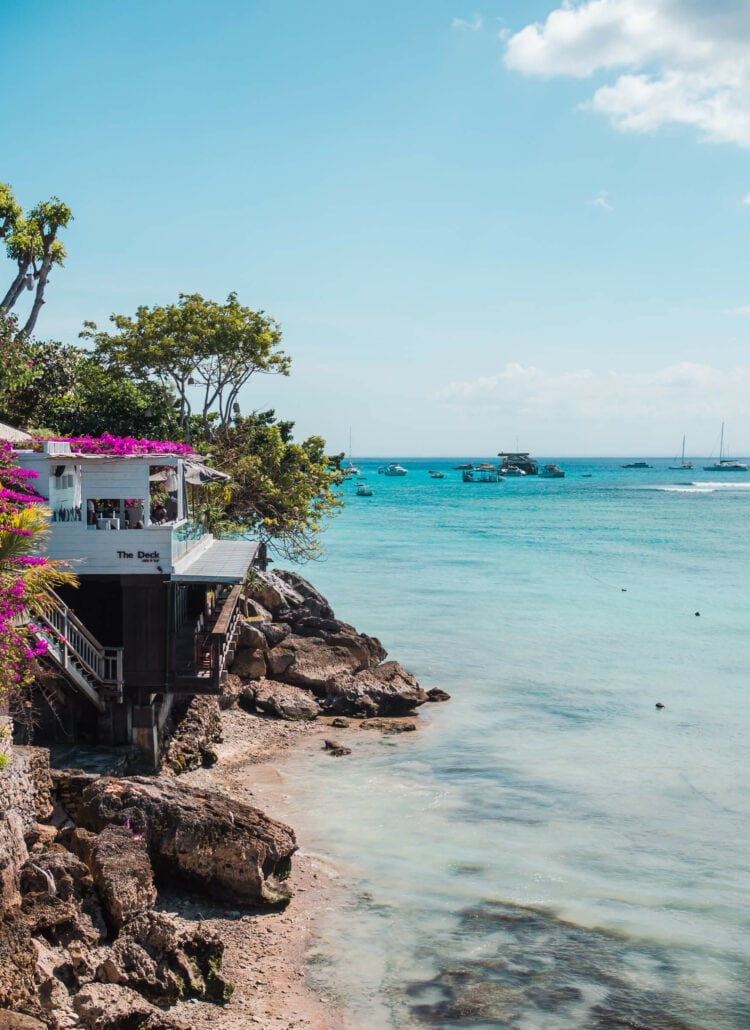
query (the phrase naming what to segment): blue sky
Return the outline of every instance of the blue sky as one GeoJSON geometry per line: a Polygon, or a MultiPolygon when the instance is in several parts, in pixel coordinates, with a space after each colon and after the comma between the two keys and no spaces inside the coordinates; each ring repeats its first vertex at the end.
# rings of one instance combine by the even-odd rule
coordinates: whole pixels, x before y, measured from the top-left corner
{"type": "Polygon", "coordinates": [[[280,320],[293,365],[291,379],[256,378],[241,397],[243,409],[274,407],[304,435],[319,431],[334,449],[346,449],[350,428],[358,455],[487,454],[518,444],[541,455],[675,453],[685,432],[690,454],[710,453],[724,418],[732,453],[750,455],[750,162],[750,6],[738,0],[593,0],[565,5],[547,0],[499,0],[493,5],[440,0],[322,2],[229,0],[212,5],[186,0],[17,4],[3,0],[4,142],[0,174],[26,206],[55,193],[72,205],[76,219],[64,237],[70,259],[51,281],[37,335],[74,340],[85,318],[104,324],[109,314],[175,300],[182,290],[222,300],[229,291],[280,320]]]}

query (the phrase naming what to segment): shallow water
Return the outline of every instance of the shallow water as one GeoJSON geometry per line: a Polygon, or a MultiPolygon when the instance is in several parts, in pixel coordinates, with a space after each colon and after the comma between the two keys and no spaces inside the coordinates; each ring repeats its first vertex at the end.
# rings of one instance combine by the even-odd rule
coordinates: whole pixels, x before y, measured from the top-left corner
{"type": "Polygon", "coordinates": [[[303,571],[329,598],[338,615],[383,640],[393,656],[417,674],[424,686],[448,689],[452,702],[422,708],[423,732],[396,737],[348,736],[354,755],[337,761],[316,753],[300,754],[288,769],[293,821],[306,848],[332,857],[351,886],[349,907],[320,926],[311,968],[317,986],[340,1000],[360,1030],[414,1027],[604,1028],[617,1026],[735,1030],[750,1026],[747,966],[750,950],[747,742],[750,719],[746,702],[750,477],[667,470],[624,470],[617,459],[566,462],[565,480],[510,479],[501,484],[463,484],[452,460],[403,460],[411,471],[401,480],[376,475],[377,462],[359,463],[375,494],[361,499],[347,483],[347,508],[326,533],[327,559],[303,571]],[[427,468],[445,470],[445,480],[430,479],[427,468]]]}

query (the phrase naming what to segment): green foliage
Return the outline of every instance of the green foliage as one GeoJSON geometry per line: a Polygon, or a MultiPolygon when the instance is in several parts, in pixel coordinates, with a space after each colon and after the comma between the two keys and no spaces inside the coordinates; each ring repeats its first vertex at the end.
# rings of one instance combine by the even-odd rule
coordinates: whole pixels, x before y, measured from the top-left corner
{"type": "Polygon", "coordinates": [[[214,431],[210,416],[216,411],[219,430],[229,424],[240,389],[258,372],[288,374],[290,359],[280,350],[281,332],[277,323],[262,312],[256,312],[239,304],[236,294],[231,293],[224,305],[206,299],[198,294],[181,294],[177,304],[138,308],[135,317],[112,315],[110,319],[117,331],[113,333],[98,330],[94,323],[86,323],[82,336],[94,341],[99,355],[137,379],[155,378],[164,388],[173,390],[179,402],[179,415],[184,434],[190,439],[193,411],[191,397],[200,392],[200,416],[204,435],[212,439],[214,431]]]}
{"type": "Polygon", "coordinates": [[[342,505],[337,486],[341,480],[338,465],[342,456],[331,458],[325,454],[325,443],[321,437],[313,436],[298,444],[292,440],[293,423],[277,421],[272,410],[237,418],[218,433],[211,450],[212,463],[232,476],[229,498],[225,506],[226,516],[233,530],[257,537],[278,553],[295,561],[309,560],[321,554],[318,537],[323,521],[342,505]]]}

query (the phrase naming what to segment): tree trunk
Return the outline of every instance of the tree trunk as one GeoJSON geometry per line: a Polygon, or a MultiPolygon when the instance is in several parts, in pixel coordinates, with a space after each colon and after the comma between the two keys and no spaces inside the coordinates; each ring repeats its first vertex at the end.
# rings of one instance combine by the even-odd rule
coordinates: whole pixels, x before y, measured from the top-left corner
{"type": "Polygon", "coordinates": [[[27,321],[23,328],[23,332],[30,335],[33,331],[44,301],[44,292],[52,262],[51,243],[51,239],[48,246],[45,239],[45,251],[40,270],[36,288],[36,293],[34,303],[31,312],[27,321]]]}
{"type": "Polygon", "coordinates": [[[6,295],[0,303],[0,310],[8,312],[13,308],[24,286],[24,280],[30,266],[30,262],[23,263],[19,261],[19,271],[12,283],[6,295]]]}

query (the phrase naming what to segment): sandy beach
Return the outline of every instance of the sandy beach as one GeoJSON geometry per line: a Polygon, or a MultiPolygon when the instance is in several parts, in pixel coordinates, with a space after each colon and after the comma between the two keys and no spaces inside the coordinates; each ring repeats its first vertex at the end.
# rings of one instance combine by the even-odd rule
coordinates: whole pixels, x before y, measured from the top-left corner
{"type": "MultiPolygon", "coordinates": [[[[181,1003],[172,1011],[195,1027],[229,1030],[252,1026],[313,1030],[354,1030],[337,1010],[333,1000],[321,997],[305,980],[305,957],[319,914],[337,903],[342,888],[334,866],[304,851],[304,841],[298,840],[300,851],[294,856],[290,885],[294,896],[285,911],[243,910],[162,892],[159,906],[181,920],[203,921],[225,941],[224,972],[235,987],[231,1001],[223,1008],[194,1001],[181,1003]]],[[[220,760],[211,768],[202,768],[180,777],[186,782],[220,790],[232,797],[260,808],[269,815],[286,822],[284,760],[292,747],[322,745],[331,732],[330,719],[307,723],[287,723],[233,709],[222,713],[223,742],[215,747],[220,760]]]]}

